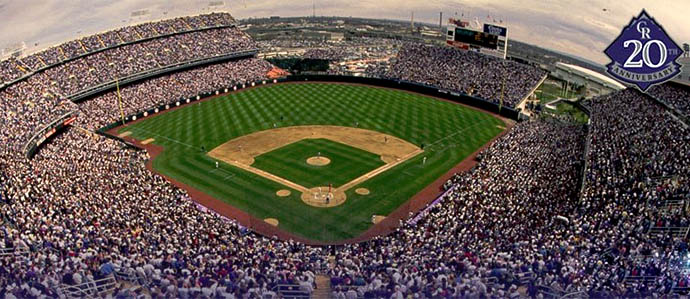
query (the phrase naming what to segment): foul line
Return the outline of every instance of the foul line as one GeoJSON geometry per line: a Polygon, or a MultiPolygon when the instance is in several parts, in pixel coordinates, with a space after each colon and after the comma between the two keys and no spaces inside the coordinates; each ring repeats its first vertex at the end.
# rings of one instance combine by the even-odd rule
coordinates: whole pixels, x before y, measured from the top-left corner
{"type": "Polygon", "coordinates": [[[128,129],[136,131],[141,131],[147,134],[153,135],[157,137],[160,137],[169,141],[171,141],[179,144],[184,145],[191,148],[196,149],[196,147],[191,145],[174,139],[161,135],[154,133],[144,129],[139,128],[129,127],[128,129]]]}
{"type": "MultiPolygon", "coordinates": [[[[424,152],[424,150],[419,149],[404,156],[397,161],[388,163],[365,174],[335,189],[334,192],[340,191],[344,192],[355,186],[364,182],[402,163],[407,161],[416,156],[424,152]]],[[[310,189],[286,179],[257,168],[234,161],[225,161],[234,166],[245,170],[279,183],[298,191],[304,193],[309,191],[310,189]]]]}
{"type": "Polygon", "coordinates": [[[442,141],[448,138],[450,138],[471,128],[475,127],[488,121],[488,119],[486,119],[486,120],[478,122],[468,127],[466,127],[452,134],[438,140],[428,145],[430,146],[427,147],[432,147],[442,141]]]}

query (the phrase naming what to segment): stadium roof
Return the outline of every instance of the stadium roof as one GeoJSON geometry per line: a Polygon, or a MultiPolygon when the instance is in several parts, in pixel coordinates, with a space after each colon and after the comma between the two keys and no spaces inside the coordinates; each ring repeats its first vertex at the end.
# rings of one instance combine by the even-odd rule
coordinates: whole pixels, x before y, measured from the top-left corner
{"type": "Polygon", "coordinates": [[[690,86],[690,57],[680,57],[677,62],[681,64],[681,73],[675,78],[672,81],[686,85],[690,86]]]}
{"type": "Polygon", "coordinates": [[[556,66],[570,71],[594,81],[601,83],[603,85],[612,85],[620,89],[624,89],[626,87],[617,81],[607,76],[595,71],[575,65],[559,62],[556,65],[556,66]]]}

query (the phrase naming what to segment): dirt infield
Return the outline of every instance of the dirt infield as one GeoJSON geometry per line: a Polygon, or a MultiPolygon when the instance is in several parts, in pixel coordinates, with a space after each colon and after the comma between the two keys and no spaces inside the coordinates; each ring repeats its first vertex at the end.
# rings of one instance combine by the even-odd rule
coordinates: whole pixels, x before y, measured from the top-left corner
{"type": "Polygon", "coordinates": [[[317,157],[311,157],[306,160],[306,163],[310,165],[317,166],[324,166],[330,164],[331,160],[329,158],[320,156],[315,156],[317,157]]]}
{"type": "MultiPolygon", "coordinates": [[[[357,128],[336,126],[314,125],[312,126],[297,126],[271,129],[253,133],[233,139],[215,148],[208,153],[209,156],[287,186],[302,193],[301,198],[303,202],[314,207],[325,208],[335,207],[345,202],[346,198],[345,191],[381,173],[422,153],[422,149],[402,139],[386,134],[374,131],[357,128]],[[293,182],[288,178],[283,178],[251,166],[254,162],[255,157],[287,145],[305,139],[327,139],[367,151],[379,155],[386,164],[367,173],[333,190],[332,195],[327,197],[321,188],[329,188],[323,187],[307,188],[293,182]]],[[[307,162],[320,163],[331,162],[326,157],[310,157],[307,162]]]]}
{"type": "MultiPolygon", "coordinates": [[[[330,242],[317,241],[298,236],[267,223],[263,220],[211,196],[197,189],[158,172],[153,167],[153,160],[163,151],[162,147],[152,144],[145,145],[130,136],[123,137],[123,139],[147,151],[150,157],[146,164],[147,169],[163,177],[177,187],[185,190],[194,201],[210,209],[219,214],[234,220],[247,227],[259,234],[269,237],[276,237],[283,240],[294,240],[309,245],[328,245],[349,244],[367,241],[375,237],[390,234],[399,226],[399,221],[408,219],[433,201],[442,191],[442,185],[456,173],[469,170],[477,164],[476,155],[491,145],[496,140],[506,134],[515,125],[514,121],[504,118],[498,114],[485,111],[475,107],[445,99],[408,91],[403,91],[412,94],[417,94],[464,106],[471,109],[488,113],[502,120],[505,124],[506,130],[496,136],[432,183],[416,194],[405,203],[388,215],[380,222],[374,225],[360,235],[354,238],[330,242]]],[[[396,89],[371,85],[347,83],[310,81],[305,83],[338,84],[368,86],[385,89],[396,89]]],[[[241,92],[253,88],[261,88],[257,86],[234,91],[201,100],[208,101],[233,93],[241,92]]],[[[107,134],[117,136],[119,130],[127,126],[120,126],[108,130],[107,134]]],[[[162,112],[165,113],[186,107],[186,104],[162,112]]],[[[277,84],[303,84],[303,82],[287,82],[277,84]]],[[[148,118],[141,118],[128,124],[135,124],[148,118]]]]}
{"type": "Polygon", "coordinates": [[[383,161],[387,163],[396,161],[419,149],[419,147],[399,138],[386,134],[374,131],[357,128],[337,126],[293,126],[266,130],[253,133],[233,139],[215,148],[209,152],[209,156],[226,162],[230,161],[246,165],[252,165],[255,157],[295,142],[305,139],[327,139],[361,149],[381,156],[383,161]]]}

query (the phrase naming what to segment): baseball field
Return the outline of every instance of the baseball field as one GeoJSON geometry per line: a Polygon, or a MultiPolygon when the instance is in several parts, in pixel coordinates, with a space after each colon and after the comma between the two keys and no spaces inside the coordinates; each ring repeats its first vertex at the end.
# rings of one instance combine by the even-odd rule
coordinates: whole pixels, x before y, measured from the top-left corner
{"type": "Polygon", "coordinates": [[[283,230],[307,239],[328,242],[356,237],[402,205],[424,188],[504,130],[503,121],[489,114],[460,105],[403,91],[358,85],[326,83],[291,83],[268,85],[242,90],[150,117],[119,129],[118,133],[129,136],[144,144],[154,144],[165,149],[152,161],[155,170],[177,181],[192,187],[283,230]]]}

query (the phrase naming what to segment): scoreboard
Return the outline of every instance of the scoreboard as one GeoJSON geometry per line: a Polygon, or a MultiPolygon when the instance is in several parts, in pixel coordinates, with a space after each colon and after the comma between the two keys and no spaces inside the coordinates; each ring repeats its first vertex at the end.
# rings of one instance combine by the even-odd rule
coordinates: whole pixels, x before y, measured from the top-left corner
{"type": "MultiPolygon", "coordinates": [[[[507,27],[485,23],[483,32],[479,29],[474,29],[469,27],[470,22],[466,22],[450,18],[445,42],[450,46],[466,50],[470,50],[505,59],[507,55],[507,46],[508,40],[507,31],[507,27]]],[[[480,27],[478,24],[474,27],[480,27]]]]}
{"type": "Polygon", "coordinates": [[[485,48],[493,49],[497,49],[498,45],[498,36],[489,33],[471,30],[466,28],[457,27],[456,26],[453,41],[473,45],[485,48]]]}

